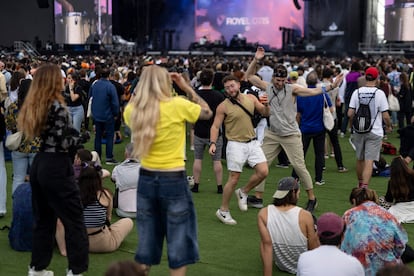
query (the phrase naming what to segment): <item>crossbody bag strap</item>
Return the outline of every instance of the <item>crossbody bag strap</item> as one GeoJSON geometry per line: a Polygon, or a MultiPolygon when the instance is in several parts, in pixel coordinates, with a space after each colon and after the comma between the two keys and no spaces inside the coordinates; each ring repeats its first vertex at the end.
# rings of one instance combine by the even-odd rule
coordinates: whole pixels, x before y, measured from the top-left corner
{"type": "Polygon", "coordinates": [[[237,105],[242,108],[242,110],[246,112],[252,119],[253,115],[254,114],[252,114],[242,105],[236,100],[230,97],[229,96],[229,100],[234,104],[238,104],[237,105]]]}

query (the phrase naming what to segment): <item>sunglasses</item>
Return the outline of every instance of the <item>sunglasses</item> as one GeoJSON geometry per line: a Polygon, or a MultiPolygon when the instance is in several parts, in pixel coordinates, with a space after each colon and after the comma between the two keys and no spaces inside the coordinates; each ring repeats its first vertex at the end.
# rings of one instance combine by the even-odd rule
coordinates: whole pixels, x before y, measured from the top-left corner
{"type": "Polygon", "coordinates": [[[284,78],[288,77],[287,76],[287,71],[285,70],[276,70],[278,71],[274,72],[273,77],[284,78]]]}

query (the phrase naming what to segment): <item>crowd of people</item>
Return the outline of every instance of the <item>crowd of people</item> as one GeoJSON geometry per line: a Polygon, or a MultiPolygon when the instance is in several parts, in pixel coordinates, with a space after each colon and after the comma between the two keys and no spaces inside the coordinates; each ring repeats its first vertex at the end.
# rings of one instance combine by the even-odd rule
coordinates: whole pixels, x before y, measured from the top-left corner
{"type": "MultiPolygon", "coordinates": [[[[135,217],[139,241],[134,265],[126,264],[132,269],[147,276],[151,267],[160,263],[165,238],[170,275],[186,275],[187,266],[199,260],[197,220],[192,194],[202,191],[202,162],[206,148],[212,159],[217,192],[222,195],[222,202],[216,213],[217,220],[228,225],[238,224],[230,213],[229,204],[234,193],[241,211],[247,211],[249,207],[260,208],[258,219],[264,275],[272,275],[274,264],[281,270],[300,275],[333,275],[335,267],[320,268],[317,261],[320,257],[332,259],[329,263],[341,262],[343,275],[375,275],[388,265],[397,265],[414,260],[406,233],[401,223],[412,222],[414,173],[410,166],[414,153],[412,119],[413,85],[412,63],[406,59],[347,59],[279,57],[266,54],[261,46],[253,55],[239,58],[228,57],[106,56],[44,56],[36,59],[7,57],[0,62],[0,94],[2,102],[0,133],[4,143],[9,134],[22,133],[20,144],[11,153],[13,172],[6,172],[4,161],[7,150],[0,146],[0,217],[6,214],[6,193],[7,173],[13,174],[13,215],[19,210],[28,211],[20,206],[15,196],[31,195],[33,215],[26,223],[33,223],[32,244],[23,244],[32,254],[28,275],[54,275],[48,269],[56,239],[61,254],[68,257],[67,275],[80,275],[88,269],[88,252],[111,252],[116,250],[133,227],[135,217]],[[356,187],[350,193],[350,203],[354,206],[341,216],[330,212],[317,219],[314,214],[318,201],[313,185],[330,185],[323,180],[326,158],[334,157],[338,173],[347,173],[338,137],[344,137],[348,131],[356,153],[356,187]],[[401,141],[401,157],[394,158],[390,167],[391,175],[387,191],[382,201],[369,185],[375,160],[379,161],[382,142],[393,128],[398,128],[401,141]],[[263,206],[265,183],[274,159],[284,152],[287,166],[292,165],[291,176],[280,180],[271,205],[263,206]],[[190,147],[194,151],[193,175],[195,184],[190,190],[185,167],[186,134],[189,127],[194,129],[190,147]],[[124,139],[130,139],[125,148],[125,159],[121,164],[114,157],[114,145],[124,139]],[[315,153],[314,171],[308,170],[304,158],[312,140],[315,153]],[[336,125],[331,129],[326,129],[322,112],[325,105],[330,109],[336,125]],[[301,183],[309,200],[304,208],[297,206],[301,183]],[[398,97],[399,111],[390,111],[387,98],[390,94],[398,97]],[[240,176],[247,166],[252,168],[252,174],[244,185],[239,184],[240,176]],[[102,145],[105,145],[105,165],[117,165],[111,172],[103,170],[99,160],[103,157],[102,145]],[[229,180],[223,184],[222,158],[226,160],[229,180]],[[101,181],[108,176],[114,183],[115,195],[101,181]],[[90,132],[94,132],[93,150],[89,151],[82,146],[90,139],[90,132]],[[115,221],[112,217],[113,208],[121,219],[115,221]]],[[[13,220],[12,228],[22,225],[13,220]]]]}

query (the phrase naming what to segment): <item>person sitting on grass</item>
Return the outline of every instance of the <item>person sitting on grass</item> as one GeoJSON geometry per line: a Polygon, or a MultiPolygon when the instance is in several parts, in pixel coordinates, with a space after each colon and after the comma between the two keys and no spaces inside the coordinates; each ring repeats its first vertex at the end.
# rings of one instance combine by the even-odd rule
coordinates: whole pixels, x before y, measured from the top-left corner
{"type": "Polygon", "coordinates": [[[89,237],[89,252],[100,253],[112,252],[118,249],[123,240],[133,228],[133,221],[129,218],[123,218],[114,223],[111,223],[112,209],[112,204],[113,200],[112,195],[109,190],[105,189],[102,184],[102,180],[100,172],[101,168],[100,166],[93,162],[84,162],[78,181],[81,196],[81,200],[84,207],[83,213],[85,226],[89,237]]]}
{"type": "Polygon", "coordinates": [[[137,204],[136,197],[139,176],[139,172],[141,165],[138,159],[132,158],[133,145],[132,143],[128,143],[125,148],[125,159],[122,163],[118,165],[113,169],[111,179],[116,185],[114,200],[114,206],[116,210],[117,215],[121,217],[125,217],[136,218],[136,205],[137,204]]]}
{"type": "Polygon", "coordinates": [[[365,276],[364,270],[360,262],[355,257],[348,255],[339,249],[339,247],[342,241],[345,228],[344,222],[342,218],[333,212],[328,212],[320,216],[317,221],[317,232],[321,246],[315,249],[307,251],[301,254],[298,261],[297,272],[298,276],[309,276],[313,275],[324,276],[324,275],[328,276],[332,275],[339,276],[365,276]]]}
{"type": "Polygon", "coordinates": [[[388,210],[392,214],[395,216],[400,223],[414,223],[414,170],[408,167],[408,165],[403,157],[400,156],[393,159],[390,166],[391,170],[391,175],[390,179],[388,183],[387,191],[385,197],[385,201],[392,204],[388,210]]]}
{"type": "Polygon", "coordinates": [[[370,276],[374,276],[379,269],[386,265],[396,265],[402,263],[402,258],[408,239],[407,234],[395,217],[385,209],[378,205],[378,197],[375,191],[364,187],[352,189],[349,200],[353,207],[345,212],[343,216],[346,226],[343,240],[341,244],[341,250],[356,257],[364,267],[365,275],[370,276]]]}
{"type": "Polygon", "coordinates": [[[272,204],[260,210],[258,214],[258,226],[261,238],[261,255],[263,263],[263,276],[271,276],[273,268],[273,261],[280,270],[285,271],[292,274],[296,274],[299,255],[307,250],[311,250],[319,246],[319,241],[315,231],[314,220],[312,214],[308,211],[296,206],[299,196],[299,185],[293,177],[285,177],[280,180],[276,191],[273,196],[274,200],[272,204]]]}

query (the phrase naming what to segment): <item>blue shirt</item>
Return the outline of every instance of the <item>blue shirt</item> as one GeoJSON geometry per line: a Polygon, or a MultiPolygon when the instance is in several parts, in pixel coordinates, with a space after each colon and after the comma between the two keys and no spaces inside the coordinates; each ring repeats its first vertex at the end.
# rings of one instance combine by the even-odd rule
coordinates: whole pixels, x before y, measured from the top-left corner
{"type": "MultiPolygon", "coordinates": [[[[324,93],[314,96],[305,97],[297,96],[297,110],[301,115],[300,124],[299,122],[299,127],[302,133],[306,134],[317,133],[325,131],[325,128],[323,122],[324,95],[330,108],[332,105],[329,95],[326,93],[324,93]]],[[[308,86],[312,89],[314,87],[308,86]]]]}
{"type": "Polygon", "coordinates": [[[90,89],[90,96],[94,98],[92,98],[92,102],[91,109],[94,120],[100,122],[104,122],[112,120],[118,115],[120,111],[119,106],[119,102],[118,97],[115,86],[107,79],[101,78],[92,85],[90,89]]]}

